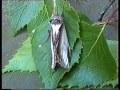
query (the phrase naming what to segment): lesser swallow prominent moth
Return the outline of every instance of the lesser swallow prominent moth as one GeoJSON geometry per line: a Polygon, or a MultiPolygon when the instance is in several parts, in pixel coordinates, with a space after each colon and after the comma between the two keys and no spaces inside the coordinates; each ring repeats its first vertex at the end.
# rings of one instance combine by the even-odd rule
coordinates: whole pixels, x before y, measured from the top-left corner
{"type": "Polygon", "coordinates": [[[56,64],[58,64],[62,67],[65,68],[69,68],[69,52],[70,54],[69,44],[66,31],[65,26],[63,22],[63,17],[58,15],[54,15],[51,19],[50,22],[52,30],[51,33],[51,47],[52,59],[52,63],[51,67],[53,70],[56,66],[56,64]]]}

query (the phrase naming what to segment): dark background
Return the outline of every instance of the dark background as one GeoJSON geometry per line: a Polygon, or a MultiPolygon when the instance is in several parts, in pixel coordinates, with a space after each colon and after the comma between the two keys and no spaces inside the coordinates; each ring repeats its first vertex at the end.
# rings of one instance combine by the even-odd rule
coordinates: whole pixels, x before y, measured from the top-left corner
{"type": "MultiPolygon", "coordinates": [[[[16,52],[16,50],[22,46],[22,42],[27,39],[28,34],[25,32],[22,33],[16,36],[15,38],[12,36],[10,22],[8,18],[7,19],[8,12],[7,8],[8,10],[7,3],[8,5],[8,0],[2,0],[2,68],[4,68],[4,66],[8,64],[8,62],[13,56],[16,52]]],[[[16,71],[18,72],[14,72],[3,74],[2,75],[2,88],[5,89],[35,89],[44,88],[44,86],[41,81],[41,77],[39,80],[39,74],[37,72],[27,73],[29,72],[24,72],[16,71]]],[[[100,15],[100,14],[104,7],[110,4],[110,0],[88,0],[88,2],[83,1],[79,0],[81,1],[70,0],[71,5],[78,11],[81,11],[85,13],[92,21],[96,22],[98,19],[100,15]]],[[[107,26],[105,31],[105,35],[107,39],[114,40],[118,40],[118,33],[117,24],[115,23],[114,22],[113,26],[107,26]]],[[[110,8],[106,14],[105,16],[110,15],[112,11],[112,8],[110,8]]]]}

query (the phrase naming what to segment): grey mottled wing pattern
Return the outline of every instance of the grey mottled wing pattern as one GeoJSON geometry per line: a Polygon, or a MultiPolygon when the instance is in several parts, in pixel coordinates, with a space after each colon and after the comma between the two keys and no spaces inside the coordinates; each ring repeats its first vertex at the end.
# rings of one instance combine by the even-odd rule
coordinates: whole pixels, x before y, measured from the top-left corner
{"type": "Polygon", "coordinates": [[[54,69],[56,65],[56,63],[57,63],[63,67],[65,68],[69,68],[68,54],[69,52],[69,45],[67,36],[64,24],[63,23],[63,18],[61,16],[55,15],[57,16],[53,16],[50,22],[52,28],[51,35],[51,44],[52,58],[52,66],[51,64],[52,69],[54,69]]]}

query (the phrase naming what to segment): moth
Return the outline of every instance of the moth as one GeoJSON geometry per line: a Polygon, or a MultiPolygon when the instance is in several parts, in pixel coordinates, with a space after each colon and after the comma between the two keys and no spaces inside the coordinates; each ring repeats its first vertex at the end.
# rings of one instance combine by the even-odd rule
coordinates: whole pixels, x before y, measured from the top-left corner
{"type": "Polygon", "coordinates": [[[51,68],[54,69],[56,65],[57,64],[58,64],[62,67],[65,68],[69,68],[69,61],[70,51],[69,44],[66,31],[65,26],[63,22],[63,17],[58,15],[54,15],[51,19],[50,22],[51,28],[52,26],[51,37],[51,45],[52,59],[52,63],[51,68]]]}

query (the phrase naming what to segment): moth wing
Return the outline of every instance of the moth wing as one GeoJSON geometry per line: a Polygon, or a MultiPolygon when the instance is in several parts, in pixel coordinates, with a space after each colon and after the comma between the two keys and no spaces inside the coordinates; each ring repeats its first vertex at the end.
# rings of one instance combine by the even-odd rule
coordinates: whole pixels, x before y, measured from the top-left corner
{"type": "Polygon", "coordinates": [[[59,53],[61,61],[61,66],[65,68],[69,68],[69,60],[68,55],[69,57],[68,53],[69,55],[69,44],[66,31],[64,24],[63,24],[61,28],[60,38],[59,49],[59,53]]]}
{"type": "Polygon", "coordinates": [[[59,36],[60,34],[59,30],[62,24],[53,24],[51,25],[52,27],[51,40],[51,44],[52,58],[52,64],[51,68],[54,69],[56,65],[56,64],[58,61],[58,56],[57,58],[58,55],[57,54],[58,46],[60,38],[59,36]]]}
{"type": "Polygon", "coordinates": [[[52,63],[51,68],[54,69],[56,65],[55,54],[54,52],[55,48],[53,44],[52,31],[51,32],[51,46],[52,58],[52,63]]]}

